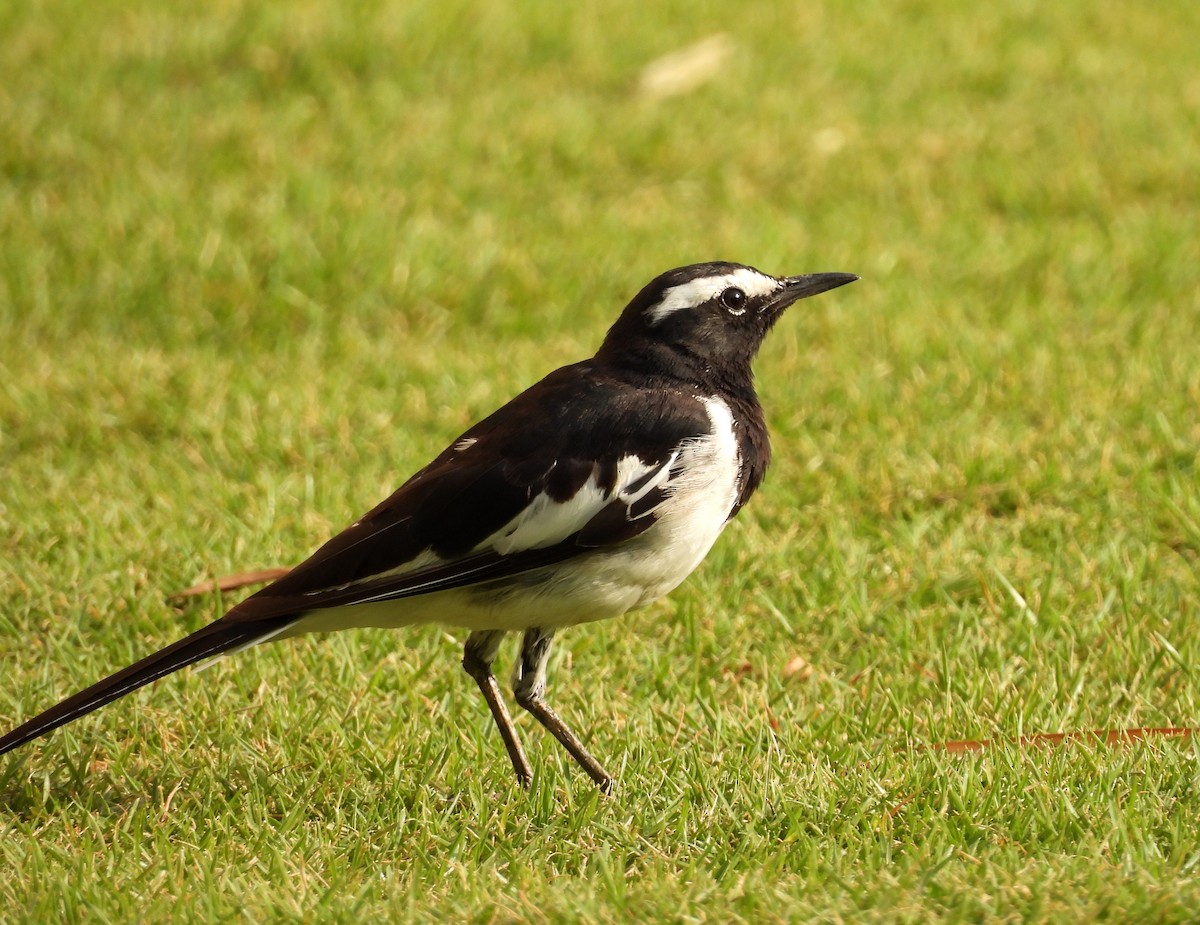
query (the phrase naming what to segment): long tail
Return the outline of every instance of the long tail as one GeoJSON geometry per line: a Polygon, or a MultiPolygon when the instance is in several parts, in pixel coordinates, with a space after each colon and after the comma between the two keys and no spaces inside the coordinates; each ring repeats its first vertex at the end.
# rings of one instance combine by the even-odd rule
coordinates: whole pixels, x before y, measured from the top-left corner
{"type": "Polygon", "coordinates": [[[96,683],[34,717],[0,738],[0,755],[5,753],[62,725],[85,715],[157,679],[203,659],[248,646],[277,634],[296,618],[292,616],[249,622],[230,622],[219,620],[206,626],[177,642],[96,683]]]}

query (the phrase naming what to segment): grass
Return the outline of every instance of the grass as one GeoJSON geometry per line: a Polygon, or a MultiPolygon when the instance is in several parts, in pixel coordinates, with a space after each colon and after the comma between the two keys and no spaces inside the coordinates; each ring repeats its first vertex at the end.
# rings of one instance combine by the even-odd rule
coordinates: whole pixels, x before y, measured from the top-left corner
{"type": "Polygon", "coordinates": [[[659,270],[700,259],[741,259],[773,272],[852,270],[864,281],[796,308],[769,341],[757,366],[778,455],[766,486],[690,581],[649,610],[562,636],[550,695],[621,779],[616,798],[603,799],[543,733],[520,721],[540,776],[530,795],[518,791],[483,707],[459,669],[456,633],[434,629],[286,643],[171,678],[0,762],[0,918],[9,921],[627,921],[1191,921],[1200,902],[1200,748],[1193,739],[948,754],[928,747],[952,739],[1199,723],[1200,403],[1200,82],[1193,62],[1200,7],[1188,2],[808,4],[592,4],[211,3],[187,10],[144,0],[17,0],[0,10],[0,526],[0,725],[6,725],[217,616],[228,602],[209,597],[177,612],[164,596],[203,577],[295,561],[375,502],[471,422],[553,367],[590,353],[624,300],[659,270]],[[639,99],[636,75],[649,61],[722,30],[735,48],[716,79],[677,99],[639,99]]]}

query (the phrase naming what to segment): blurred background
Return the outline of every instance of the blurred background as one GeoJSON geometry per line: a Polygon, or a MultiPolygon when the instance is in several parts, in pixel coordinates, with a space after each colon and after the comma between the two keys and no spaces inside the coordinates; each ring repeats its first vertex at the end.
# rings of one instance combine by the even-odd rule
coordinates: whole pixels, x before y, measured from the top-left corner
{"type": "MultiPolygon", "coordinates": [[[[209,2],[17,0],[0,8],[0,466],[0,652],[11,678],[0,704],[5,722],[220,613],[213,598],[177,614],[162,597],[205,576],[294,562],[397,485],[473,421],[554,367],[590,354],[627,299],[665,268],[721,258],[775,272],[854,271],[863,281],[795,308],[771,337],[756,368],[778,455],[766,486],[689,584],[641,617],[564,636],[556,699],[636,779],[656,773],[655,743],[672,740],[686,762],[718,775],[729,743],[773,741],[798,762],[823,748],[861,749],[1066,729],[1193,724],[1197,718],[1200,390],[1200,5],[1193,2],[660,2],[209,2]]],[[[217,713],[273,682],[319,743],[357,736],[403,750],[409,709],[436,716],[435,739],[463,713],[500,782],[504,763],[455,668],[454,638],[432,631],[273,650],[240,668],[143,696],[139,723],[170,724],[181,703],[217,713]],[[351,721],[331,709],[358,683],[376,706],[351,721]]],[[[290,747],[284,735],[245,751],[249,768],[290,747]]],[[[443,754],[431,773],[446,787],[465,773],[443,754]]],[[[815,782],[809,813],[830,805],[815,782]]]]}

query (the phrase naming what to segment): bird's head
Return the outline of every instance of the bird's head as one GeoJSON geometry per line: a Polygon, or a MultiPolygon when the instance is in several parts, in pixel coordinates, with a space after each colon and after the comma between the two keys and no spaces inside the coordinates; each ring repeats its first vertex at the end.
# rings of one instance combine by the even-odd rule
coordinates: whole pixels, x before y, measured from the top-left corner
{"type": "Polygon", "coordinates": [[[860,278],[849,273],[818,273],[778,278],[747,266],[724,261],[687,266],[667,271],[646,285],[633,299],[610,330],[597,357],[640,368],[649,373],[661,373],[706,381],[750,382],[750,364],[768,331],[792,302],[847,284],[860,278]]]}

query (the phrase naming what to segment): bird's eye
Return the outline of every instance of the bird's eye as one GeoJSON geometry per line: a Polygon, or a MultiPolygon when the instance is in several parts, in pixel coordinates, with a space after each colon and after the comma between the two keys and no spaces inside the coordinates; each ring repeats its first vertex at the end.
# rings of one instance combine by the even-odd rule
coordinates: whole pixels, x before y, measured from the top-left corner
{"type": "Polygon", "coordinates": [[[731,312],[735,314],[740,314],[745,311],[746,295],[742,289],[735,287],[725,288],[720,295],[720,301],[723,306],[731,312]]]}

